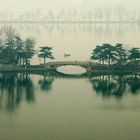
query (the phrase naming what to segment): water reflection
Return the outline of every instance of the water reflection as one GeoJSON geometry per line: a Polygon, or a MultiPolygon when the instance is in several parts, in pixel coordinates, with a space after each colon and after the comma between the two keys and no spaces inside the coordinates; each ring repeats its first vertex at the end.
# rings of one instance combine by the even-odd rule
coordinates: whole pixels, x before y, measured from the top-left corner
{"type": "Polygon", "coordinates": [[[97,94],[101,94],[104,97],[108,97],[115,96],[117,98],[122,98],[127,92],[125,91],[129,91],[132,95],[138,94],[140,89],[140,77],[137,75],[121,76],[123,75],[119,76],[113,76],[109,75],[107,76],[99,76],[90,78],[90,81],[92,85],[93,89],[94,90],[95,90],[97,94]]]}
{"type": "Polygon", "coordinates": [[[52,89],[52,84],[54,80],[54,78],[49,78],[45,76],[40,80],[38,81],[40,82],[38,82],[42,91],[48,91],[52,89]]]}
{"type": "Polygon", "coordinates": [[[4,74],[0,74],[0,106],[1,109],[5,109],[9,111],[14,111],[15,108],[20,105],[21,101],[25,99],[28,103],[36,101],[35,100],[35,95],[34,86],[32,81],[29,75],[23,74],[10,74],[6,73],[4,74]]]}
{"type": "Polygon", "coordinates": [[[98,37],[105,36],[110,36],[108,37],[115,36],[119,36],[123,37],[129,33],[139,33],[140,31],[140,25],[138,24],[112,24],[105,24],[107,23],[102,24],[98,23],[94,24],[25,24],[27,23],[19,24],[10,24],[2,23],[4,24],[0,24],[0,30],[5,27],[7,27],[11,26],[16,29],[23,34],[26,33],[33,33],[37,36],[39,35],[37,34],[42,34],[44,31],[50,34],[56,34],[56,32],[58,32],[63,35],[66,34],[73,33],[77,34],[83,32],[93,34],[98,37]]]}
{"type": "Polygon", "coordinates": [[[139,93],[140,87],[140,78],[137,76],[132,76],[134,77],[129,77],[127,80],[127,84],[129,85],[131,93],[134,95],[139,93]]]}
{"type": "MultiPolygon", "coordinates": [[[[23,101],[25,101],[28,103],[34,103],[36,98],[35,99],[37,92],[35,87],[39,87],[41,91],[40,93],[47,93],[52,90],[53,90],[53,84],[55,80],[55,79],[59,79],[64,80],[63,78],[72,78],[71,80],[76,80],[72,77],[63,77],[56,76],[51,73],[47,75],[42,76],[38,75],[32,76],[34,75],[22,74],[4,73],[6,74],[0,74],[0,111],[5,110],[9,112],[13,112],[14,111],[20,106],[23,101]],[[37,81],[33,79],[38,76],[37,81]]],[[[138,75],[107,75],[93,76],[89,77],[89,75],[86,75],[86,77],[81,77],[82,79],[79,80],[88,79],[89,79],[89,84],[92,84],[93,92],[93,94],[96,90],[97,95],[102,96],[105,98],[109,99],[110,97],[114,97],[117,99],[128,98],[123,95],[129,94],[134,95],[138,95],[140,92],[140,76],[138,75]]],[[[81,78],[80,77],[76,77],[79,78],[81,78]]]]}

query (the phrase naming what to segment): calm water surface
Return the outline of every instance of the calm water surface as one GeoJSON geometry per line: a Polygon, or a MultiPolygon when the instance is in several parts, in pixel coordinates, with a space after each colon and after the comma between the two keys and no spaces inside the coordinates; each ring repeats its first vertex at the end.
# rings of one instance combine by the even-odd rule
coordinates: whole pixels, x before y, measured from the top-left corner
{"type": "MultiPolygon", "coordinates": [[[[135,76],[131,75],[125,76],[102,76],[78,77],[71,77],[52,75],[47,76],[35,75],[11,74],[0,74],[0,140],[45,140],[43,139],[52,140],[103,140],[139,140],[140,138],[140,80],[140,76],[135,76]]],[[[91,52],[95,45],[107,42],[112,43],[121,42],[126,44],[125,48],[130,48],[134,46],[138,47],[140,43],[139,44],[140,29],[139,25],[81,25],[28,25],[13,25],[20,33],[23,37],[32,36],[37,39],[36,49],[43,45],[47,44],[54,47],[54,52],[57,60],[89,60],[91,52]],[[64,53],[67,52],[71,54],[71,58],[64,58],[64,53]]],[[[70,69],[68,68],[61,68],[61,71],[70,73],[70,69]]],[[[33,63],[39,63],[40,60],[35,56],[33,63]]],[[[79,73],[79,68],[73,70],[79,73]]]]}
{"type": "Polygon", "coordinates": [[[0,139],[5,140],[16,140],[20,139],[22,140],[26,139],[33,140],[42,140],[46,139],[53,140],[63,140],[61,139],[76,140],[74,139],[83,140],[87,139],[90,140],[94,139],[98,140],[102,139],[109,140],[107,139],[119,140],[129,140],[133,139],[135,140],[139,140],[140,116],[140,76],[101,76],[86,78],[75,78],[57,77],[57,79],[54,75],[47,77],[36,75],[32,75],[28,76],[24,75],[6,74],[0,76],[0,139]]]}

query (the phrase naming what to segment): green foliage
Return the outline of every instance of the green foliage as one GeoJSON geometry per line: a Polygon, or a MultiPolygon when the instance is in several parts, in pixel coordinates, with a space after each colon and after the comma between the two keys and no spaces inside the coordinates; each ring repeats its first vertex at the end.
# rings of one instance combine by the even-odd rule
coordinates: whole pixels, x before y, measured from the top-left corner
{"type": "Polygon", "coordinates": [[[123,47],[122,44],[117,44],[114,46],[110,44],[104,44],[101,46],[97,45],[95,49],[93,50],[91,58],[92,60],[96,60],[103,64],[106,62],[109,66],[112,63],[117,63],[121,64],[126,61],[126,51],[123,47]]]}
{"type": "Polygon", "coordinates": [[[52,54],[52,48],[47,46],[43,47],[42,46],[38,56],[44,59],[44,65],[46,62],[46,58],[53,59],[54,59],[54,56],[52,54]]]}
{"type": "Polygon", "coordinates": [[[140,52],[139,48],[131,48],[133,49],[129,50],[128,60],[129,60],[134,63],[137,61],[135,60],[140,60],[140,52]]]}
{"type": "Polygon", "coordinates": [[[1,39],[0,37],[0,62],[4,64],[20,64],[21,66],[21,62],[24,66],[25,65],[29,64],[30,59],[32,58],[35,53],[34,49],[35,41],[33,39],[29,39],[29,38],[24,41],[25,40],[22,40],[20,36],[16,34],[14,29],[10,28],[7,28],[4,33],[5,35],[4,39],[1,39]]]}
{"type": "Polygon", "coordinates": [[[23,53],[24,59],[23,57],[24,61],[25,59],[26,65],[30,63],[31,62],[29,62],[32,57],[34,56],[35,52],[34,47],[35,41],[32,39],[26,39],[25,43],[25,47],[23,53]]]}
{"type": "Polygon", "coordinates": [[[115,49],[117,56],[116,58],[118,63],[120,64],[125,63],[127,58],[126,59],[127,56],[126,51],[123,47],[123,45],[118,43],[118,44],[115,45],[115,49]]]}

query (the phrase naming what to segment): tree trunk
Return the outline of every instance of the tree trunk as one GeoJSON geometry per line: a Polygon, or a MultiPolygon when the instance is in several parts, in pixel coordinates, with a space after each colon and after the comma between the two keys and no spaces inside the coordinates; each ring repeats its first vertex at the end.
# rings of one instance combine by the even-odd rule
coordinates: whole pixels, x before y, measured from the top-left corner
{"type": "Polygon", "coordinates": [[[21,67],[21,58],[19,58],[20,63],[19,61],[21,67]]]}
{"type": "Polygon", "coordinates": [[[103,63],[104,65],[104,61],[103,59],[103,63]]]}
{"type": "Polygon", "coordinates": [[[26,57],[26,65],[27,67],[28,60],[26,57]]]}
{"type": "Polygon", "coordinates": [[[110,65],[110,57],[109,59],[109,67],[110,65]]]}
{"type": "Polygon", "coordinates": [[[25,59],[23,59],[23,65],[24,67],[24,63],[25,59]]]}
{"type": "Polygon", "coordinates": [[[111,62],[109,61],[111,61],[109,57],[108,62],[109,67],[110,65],[111,62]]]}
{"type": "Polygon", "coordinates": [[[46,58],[44,58],[44,66],[46,63],[46,58]]]}

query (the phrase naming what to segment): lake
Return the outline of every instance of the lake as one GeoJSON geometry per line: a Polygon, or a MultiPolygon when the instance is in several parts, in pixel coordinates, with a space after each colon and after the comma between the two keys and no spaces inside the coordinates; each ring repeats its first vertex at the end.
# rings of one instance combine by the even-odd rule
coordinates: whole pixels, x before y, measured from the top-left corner
{"type": "MultiPolygon", "coordinates": [[[[0,74],[0,140],[45,140],[43,139],[52,140],[103,140],[139,140],[140,118],[140,75],[101,75],[97,76],[93,75],[85,77],[75,76],[58,76],[51,74],[46,76],[42,75],[6,73],[4,74],[0,74]]],[[[84,60],[88,61],[92,51],[97,44],[110,43],[114,44],[120,42],[124,44],[126,48],[139,47],[140,25],[124,24],[79,24],[62,25],[46,24],[41,25],[35,24],[32,25],[28,24],[14,24],[12,25],[24,38],[30,36],[36,38],[36,49],[44,45],[48,45],[53,47],[54,53],[56,60],[52,60],[55,61],[84,60]],[[64,53],[69,53],[72,55],[67,58],[64,57],[64,53]]],[[[60,71],[70,74],[75,72],[76,74],[83,71],[79,67],[75,68],[61,67],[60,71]]],[[[35,56],[32,62],[34,64],[38,64],[40,60],[35,56]]],[[[1,25],[1,29],[4,26],[10,26],[8,25],[1,25]]]]}

